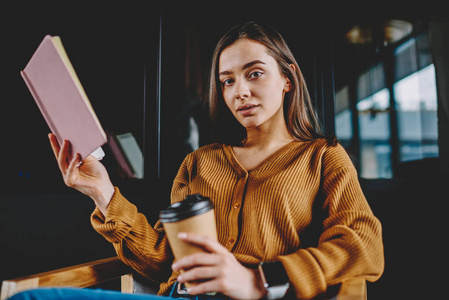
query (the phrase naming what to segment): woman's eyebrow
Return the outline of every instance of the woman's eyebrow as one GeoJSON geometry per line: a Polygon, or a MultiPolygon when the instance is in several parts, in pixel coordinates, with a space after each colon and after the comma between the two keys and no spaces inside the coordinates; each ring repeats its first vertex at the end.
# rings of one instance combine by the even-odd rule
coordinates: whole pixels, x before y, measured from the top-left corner
{"type": "Polygon", "coordinates": [[[232,73],[233,72],[227,71],[222,71],[221,73],[220,71],[218,75],[220,76],[224,75],[228,75],[232,73]]]}
{"type": "Polygon", "coordinates": [[[244,70],[251,67],[252,66],[256,64],[264,64],[266,63],[260,60],[255,60],[246,64],[242,67],[242,70],[244,70]]]}
{"type": "MultiPolygon", "coordinates": [[[[266,63],[260,60],[255,60],[253,61],[252,61],[243,65],[242,70],[248,69],[249,68],[254,65],[259,64],[264,64],[266,63]]],[[[230,71],[223,71],[218,73],[219,76],[224,75],[228,75],[233,73],[230,71]]]]}

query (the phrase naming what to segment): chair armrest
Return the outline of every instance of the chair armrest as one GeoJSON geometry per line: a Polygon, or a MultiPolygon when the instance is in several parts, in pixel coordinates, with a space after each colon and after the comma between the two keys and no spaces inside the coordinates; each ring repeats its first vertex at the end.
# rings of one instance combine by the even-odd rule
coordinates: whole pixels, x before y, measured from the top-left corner
{"type": "Polygon", "coordinates": [[[357,280],[352,280],[343,282],[340,286],[338,293],[334,299],[339,300],[366,300],[367,298],[367,294],[366,281],[363,279],[355,279],[357,280]]]}
{"type": "MultiPolygon", "coordinates": [[[[132,269],[119,260],[118,257],[112,257],[74,266],[9,280],[4,280],[1,287],[0,300],[5,300],[17,293],[26,290],[41,287],[77,287],[82,288],[95,285],[121,277],[121,291],[127,293],[133,293],[133,284],[132,269]]],[[[331,298],[333,300],[367,300],[366,281],[362,279],[343,282],[338,289],[337,295],[331,298]]]]}
{"type": "Polygon", "coordinates": [[[29,276],[3,281],[1,288],[0,300],[3,300],[19,292],[29,289],[41,287],[77,287],[82,288],[91,286],[112,280],[117,278],[122,277],[122,292],[133,293],[132,269],[119,260],[118,257],[112,257],[91,262],[29,276]]]}

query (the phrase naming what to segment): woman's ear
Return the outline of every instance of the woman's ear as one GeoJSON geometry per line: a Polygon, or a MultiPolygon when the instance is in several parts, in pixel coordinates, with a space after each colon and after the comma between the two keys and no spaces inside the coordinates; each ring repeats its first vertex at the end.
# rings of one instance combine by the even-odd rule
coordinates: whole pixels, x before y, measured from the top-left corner
{"type": "Polygon", "coordinates": [[[286,92],[286,93],[291,91],[292,87],[290,79],[287,77],[286,76],[286,80],[284,88],[284,92],[286,92]]]}
{"type": "MultiPolygon", "coordinates": [[[[291,91],[292,87],[292,85],[290,80],[286,75],[286,81],[284,89],[284,92],[288,92],[291,91]]],[[[290,66],[293,70],[293,72],[295,72],[295,68],[294,64],[290,64],[290,66]]]]}

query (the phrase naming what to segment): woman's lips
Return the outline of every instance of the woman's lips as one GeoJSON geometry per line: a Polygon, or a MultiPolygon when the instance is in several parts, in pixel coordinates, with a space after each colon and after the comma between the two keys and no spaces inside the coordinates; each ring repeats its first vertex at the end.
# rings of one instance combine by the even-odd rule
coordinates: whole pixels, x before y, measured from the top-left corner
{"type": "Polygon", "coordinates": [[[254,113],[254,112],[259,106],[260,105],[247,104],[245,105],[240,106],[237,110],[240,114],[244,116],[248,116],[254,113]]]}

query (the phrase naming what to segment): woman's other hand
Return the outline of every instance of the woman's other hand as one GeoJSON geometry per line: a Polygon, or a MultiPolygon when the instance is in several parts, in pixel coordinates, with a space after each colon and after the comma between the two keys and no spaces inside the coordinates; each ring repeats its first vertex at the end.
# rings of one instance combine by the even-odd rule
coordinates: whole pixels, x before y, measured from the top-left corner
{"type": "Polygon", "coordinates": [[[101,162],[92,156],[88,156],[82,162],[78,153],[72,156],[71,151],[71,145],[69,141],[64,141],[61,147],[60,147],[55,135],[51,133],[48,135],[51,146],[66,185],[79,191],[86,195],[90,196],[104,215],[106,215],[107,207],[114,193],[114,188],[109,178],[107,171],[101,162]]]}
{"type": "Polygon", "coordinates": [[[257,269],[253,270],[245,267],[239,263],[232,253],[216,241],[210,238],[196,234],[190,233],[180,233],[178,236],[181,240],[201,247],[209,253],[204,253],[200,252],[184,257],[173,264],[172,268],[176,271],[184,270],[182,274],[177,277],[180,283],[199,281],[201,282],[194,286],[188,288],[189,294],[194,295],[213,292],[219,292],[228,296],[234,299],[259,299],[265,297],[265,289],[257,269]]]}

